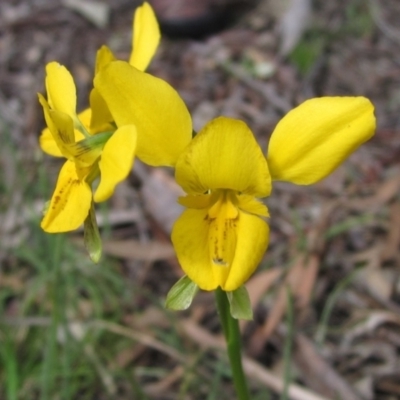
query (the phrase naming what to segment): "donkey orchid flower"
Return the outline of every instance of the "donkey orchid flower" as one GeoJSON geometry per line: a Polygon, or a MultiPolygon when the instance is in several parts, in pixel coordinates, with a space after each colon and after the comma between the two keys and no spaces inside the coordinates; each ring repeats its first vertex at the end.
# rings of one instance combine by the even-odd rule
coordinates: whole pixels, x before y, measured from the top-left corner
{"type": "MultiPolygon", "coordinates": [[[[46,82],[47,100],[39,94],[39,100],[43,108],[47,125],[40,138],[40,145],[44,152],[54,156],[68,158],[61,170],[55,191],[46,211],[41,227],[48,232],[62,232],[76,229],[85,221],[91,208],[92,200],[91,182],[101,174],[100,182],[94,194],[94,200],[98,202],[108,199],[112,194],[117,183],[126,178],[132,166],[136,148],[137,136],[136,127],[130,124],[115,130],[113,119],[105,102],[95,87],[90,94],[90,108],[76,115],[76,91],[72,76],[65,67],[53,62],[46,66],[46,82]]],[[[160,40],[160,30],[153,10],[147,2],[135,10],[132,43],[133,48],[129,63],[142,70],[147,67],[154,55],[160,40]]],[[[104,46],[97,52],[95,74],[99,73],[105,66],[115,60],[111,50],[104,46]]]]}
{"type": "Polygon", "coordinates": [[[39,94],[39,100],[43,108],[46,123],[55,143],[58,153],[67,159],[59,174],[57,185],[49,204],[41,224],[42,228],[48,232],[63,232],[78,228],[84,221],[88,215],[92,201],[92,194],[91,183],[101,174],[100,182],[94,194],[94,201],[103,201],[110,197],[116,185],[128,175],[132,164],[136,145],[136,127],[127,125],[113,132],[103,132],[93,133],[83,124],[75,113],[76,101],[75,86],[72,77],[66,68],[53,61],[46,66],[47,73],[46,84],[48,100],[39,94]]]}
{"type": "Polygon", "coordinates": [[[176,180],[188,195],[180,199],[180,203],[187,208],[175,223],[172,233],[172,240],[180,263],[187,276],[203,290],[213,290],[220,287],[225,291],[235,291],[250,277],[261,260],[268,245],[269,229],[262,217],[268,217],[268,209],[256,199],[270,195],[272,180],[283,180],[303,185],[315,183],[328,175],[354,151],[374,134],[375,119],[371,102],[363,97],[326,97],[309,100],[291,111],[280,121],[271,137],[268,149],[268,157],[264,157],[250,130],[242,121],[221,117],[210,122],[200,131],[183,152],[176,163],[176,180]]]}

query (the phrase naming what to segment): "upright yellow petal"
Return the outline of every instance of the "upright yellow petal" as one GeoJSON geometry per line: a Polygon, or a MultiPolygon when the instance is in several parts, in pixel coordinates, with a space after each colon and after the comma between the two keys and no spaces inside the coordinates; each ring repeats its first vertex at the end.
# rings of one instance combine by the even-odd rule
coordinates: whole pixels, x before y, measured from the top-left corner
{"type": "Polygon", "coordinates": [[[107,46],[103,45],[97,52],[96,58],[95,71],[95,75],[96,75],[106,66],[111,62],[116,60],[115,56],[114,55],[111,50],[107,46]]]}
{"type": "Polygon", "coordinates": [[[41,223],[42,229],[49,233],[64,232],[76,229],[83,223],[88,214],[92,198],[91,188],[86,182],[79,179],[76,172],[75,164],[70,161],[66,161],[60,172],[55,190],[45,215],[41,223]]]}
{"type": "Polygon", "coordinates": [[[94,195],[94,200],[97,202],[101,202],[107,200],[113,193],[116,185],[127,177],[132,168],[136,147],[137,137],[136,128],[132,125],[127,125],[120,128],[113,134],[104,147],[102,155],[99,164],[101,175],[100,183],[94,195]]]}
{"type": "Polygon", "coordinates": [[[90,94],[90,104],[92,112],[92,117],[90,123],[90,129],[91,133],[95,133],[107,131],[111,131],[115,129],[112,125],[113,119],[106,103],[96,88],[93,88],[90,94]]]}
{"type": "Polygon", "coordinates": [[[230,118],[220,117],[208,123],[194,138],[178,160],[176,167],[176,180],[188,194],[200,194],[208,190],[223,189],[230,189],[257,197],[264,197],[270,194],[271,188],[271,180],[265,158],[251,131],[244,122],[230,118]]]}
{"type": "Polygon", "coordinates": [[[268,163],[273,180],[281,180],[303,185],[312,184],[324,178],[329,174],[363,143],[373,136],[376,125],[373,106],[369,100],[363,97],[323,97],[306,101],[291,111],[279,122],[270,139],[267,155],[268,163]]]}
{"type": "Polygon", "coordinates": [[[141,160],[150,165],[157,166],[163,165],[168,166],[174,166],[178,157],[191,140],[192,130],[191,117],[183,101],[175,90],[168,84],[162,80],[140,71],[123,61],[116,61],[111,63],[106,67],[95,77],[94,84],[106,102],[118,127],[126,125],[136,125],[138,139],[136,154],[141,160]]]}
{"type": "Polygon", "coordinates": [[[76,88],[72,76],[66,68],[56,62],[50,62],[46,67],[46,78],[45,82],[47,94],[48,102],[52,109],[65,113],[70,116],[74,120],[76,117],[76,88]]]}
{"type": "Polygon", "coordinates": [[[132,51],[130,56],[129,63],[141,71],[146,70],[158,47],[161,35],[158,23],[154,12],[151,6],[145,1],[142,6],[138,7],[135,12],[133,24],[132,51]]]}

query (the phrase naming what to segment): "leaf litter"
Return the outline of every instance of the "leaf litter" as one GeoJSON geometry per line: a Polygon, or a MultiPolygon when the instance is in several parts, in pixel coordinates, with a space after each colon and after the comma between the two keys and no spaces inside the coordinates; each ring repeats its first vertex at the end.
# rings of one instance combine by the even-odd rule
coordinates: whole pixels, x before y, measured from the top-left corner
{"type": "MultiPolygon", "coordinates": [[[[387,400],[399,398],[400,304],[400,120],[399,116],[400,102],[400,43],[394,17],[400,13],[398,1],[341,1],[335,2],[314,1],[311,21],[308,9],[302,13],[307,17],[285,31],[285,25],[266,2],[242,17],[233,27],[200,41],[165,39],[149,71],[175,85],[187,103],[198,130],[213,116],[222,114],[243,119],[249,124],[263,148],[277,122],[287,110],[310,96],[331,95],[366,95],[375,104],[378,126],[376,136],[326,180],[311,188],[295,187],[279,183],[267,202],[271,215],[271,235],[269,249],[258,271],[247,284],[255,315],[255,321],[243,324],[245,368],[251,379],[254,392],[264,387],[271,389],[275,399],[283,390],[283,381],[277,372],[282,364],[283,344],[288,334],[285,318],[288,305],[287,288],[293,293],[295,314],[294,329],[293,377],[288,396],[296,400],[349,399],[387,400]]],[[[12,200],[26,198],[24,187],[13,184],[17,171],[28,171],[32,183],[40,176],[38,165],[44,163],[55,179],[58,163],[42,156],[36,142],[44,123],[36,98],[36,92],[43,92],[44,64],[53,60],[66,64],[76,78],[81,109],[90,90],[95,52],[104,43],[110,45],[120,58],[127,58],[130,46],[131,16],[135,2],[122,0],[102,2],[100,19],[78,12],[65,2],[45,0],[35,2],[8,0],[0,4],[0,104],[1,136],[11,138],[16,157],[1,156],[1,184],[7,185],[0,206],[1,233],[0,260],[0,290],[6,298],[1,326],[17,323],[24,339],[36,322],[22,314],[22,319],[15,319],[23,310],[23,289],[33,284],[35,275],[28,263],[18,260],[17,249],[24,243],[35,243],[26,227],[39,221],[37,202],[45,203],[43,192],[34,191],[31,206],[12,200]],[[18,212],[26,206],[31,212],[18,212]]],[[[125,349],[117,349],[104,364],[103,353],[95,343],[85,350],[98,370],[100,398],[115,398],[113,393],[126,391],[126,384],[113,376],[112,364],[138,371],[136,378],[150,398],[162,399],[175,398],[181,387],[189,381],[187,349],[202,349],[207,357],[224,359],[223,344],[215,318],[215,310],[211,296],[202,292],[188,311],[163,317],[154,312],[154,305],[149,296],[136,291],[133,268],[146,270],[139,277],[140,285],[151,288],[152,295],[162,302],[168,290],[180,276],[179,268],[172,256],[168,236],[175,218],[181,211],[175,200],[180,195],[169,170],[148,170],[137,162],[126,188],[112,200],[101,225],[107,236],[105,243],[106,252],[114,256],[119,271],[131,286],[140,311],[132,310],[121,300],[116,321],[92,320],[91,329],[111,334],[125,342],[125,349]],[[164,341],[159,331],[173,331],[182,342],[181,347],[164,341]],[[150,379],[139,371],[165,367],[169,370],[157,379],[150,379]],[[136,323],[147,318],[151,323],[136,323]],[[108,395],[100,390],[104,386],[108,395]]],[[[212,368],[203,361],[200,375],[208,377],[214,374],[212,368]]],[[[85,316],[74,313],[76,323],[86,326],[85,316]]],[[[89,13],[100,5],[95,2],[87,2],[89,13]]],[[[200,390],[189,398],[205,398],[200,390]]],[[[224,381],[228,395],[232,394],[229,382],[224,381]]],[[[77,292],[77,296],[84,306],[84,294],[77,292]]],[[[94,305],[87,308],[92,316],[94,305]]]]}

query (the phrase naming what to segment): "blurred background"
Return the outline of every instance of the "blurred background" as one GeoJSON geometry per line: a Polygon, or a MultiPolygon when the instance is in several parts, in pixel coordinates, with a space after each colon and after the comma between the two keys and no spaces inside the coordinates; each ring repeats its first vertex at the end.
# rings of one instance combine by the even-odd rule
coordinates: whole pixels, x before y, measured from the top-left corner
{"type": "MultiPolygon", "coordinates": [[[[378,124],[376,135],[331,176],[311,188],[277,183],[267,202],[271,216],[271,244],[257,272],[248,283],[255,319],[242,325],[245,365],[254,399],[334,400],[394,400],[400,398],[400,42],[400,4],[398,0],[264,0],[258,1],[222,0],[193,1],[153,0],[165,34],[149,72],[168,81],[178,90],[192,113],[196,131],[219,114],[245,120],[264,149],[279,118],[307,98],[330,95],[364,95],[375,104],[378,124]]],[[[61,162],[42,154],[37,142],[44,123],[36,92],[44,93],[45,63],[55,60],[67,66],[76,80],[80,110],[87,106],[92,83],[96,50],[106,43],[120,59],[128,59],[131,47],[132,17],[139,0],[1,0],[0,11],[0,400],[51,399],[231,399],[235,397],[212,293],[199,293],[189,310],[177,313],[163,309],[167,292],[182,274],[169,240],[172,223],[180,211],[175,199],[180,193],[173,180],[173,171],[147,168],[137,161],[129,179],[120,186],[111,200],[97,208],[104,244],[104,256],[98,265],[91,263],[83,248],[82,231],[59,236],[44,234],[39,226],[45,201],[51,197],[61,162]]]]}

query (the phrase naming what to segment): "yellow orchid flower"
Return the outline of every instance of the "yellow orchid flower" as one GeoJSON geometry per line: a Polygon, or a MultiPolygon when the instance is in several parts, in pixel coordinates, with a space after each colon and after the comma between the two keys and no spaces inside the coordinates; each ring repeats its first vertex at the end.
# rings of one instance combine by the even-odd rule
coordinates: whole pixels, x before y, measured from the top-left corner
{"type": "Polygon", "coordinates": [[[221,116],[207,124],[196,136],[179,158],[176,165],[176,179],[188,195],[179,201],[187,208],[175,223],[172,233],[172,240],[180,263],[186,274],[203,290],[213,290],[220,286],[227,291],[233,291],[248,279],[259,263],[267,247],[269,230],[267,224],[261,217],[268,217],[267,207],[255,199],[268,196],[271,190],[271,180],[266,160],[251,131],[243,122],[221,116]]]}
{"type": "MultiPolygon", "coordinates": [[[[94,200],[98,202],[108,199],[112,194],[117,183],[126,178],[132,166],[136,145],[136,128],[129,123],[116,130],[112,117],[104,100],[95,87],[90,93],[90,108],[76,115],[76,91],[73,78],[66,68],[52,61],[46,68],[46,82],[47,100],[39,94],[39,100],[43,108],[47,125],[40,138],[40,144],[43,151],[53,156],[68,158],[61,170],[56,187],[41,224],[42,228],[48,232],[62,232],[76,229],[85,221],[92,209],[92,195],[91,184],[101,174],[100,182],[94,194],[94,200]]],[[[147,2],[135,10],[130,63],[141,70],[146,68],[154,55],[160,40],[160,30],[153,10],[147,2]]],[[[95,72],[96,75],[107,65],[116,59],[108,47],[104,46],[97,53],[95,72]]]]}
{"type": "Polygon", "coordinates": [[[76,101],[75,86],[72,77],[66,68],[53,61],[46,66],[46,84],[48,100],[39,94],[39,100],[43,108],[46,123],[56,145],[57,151],[67,160],[60,172],[56,187],[41,224],[42,228],[48,232],[63,232],[76,229],[84,222],[88,215],[92,201],[92,192],[91,185],[94,179],[101,175],[100,183],[94,192],[94,201],[103,201],[109,198],[113,192],[116,185],[127,176],[131,168],[136,147],[136,127],[127,125],[113,132],[92,132],[86,127],[75,113],[76,101]]]}
{"type": "Polygon", "coordinates": [[[323,179],[339,165],[352,152],[374,134],[375,120],[372,103],[361,97],[327,97],[307,101],[287,114],[277,126],[271,137],[266,159],[248,127],[243,122],[222,116],[210,122],[200,131],[183,152],[176,163],[176,180],[188,195],[179,200],[187,208],[175,223],[172,233],[172,240],[180,263],[187,276],[203,290],[213,290],[219,287],[228,292],[237,290],[252,274],[261,260],[268,245],[269,230],[267,223],[261,218],[268,217],[268,209],[256,199],[270,195],[272,180],[285,180],[299,184],[311,184],[323,179]]]}
{"type": "MultiPolygon", "coordinates": [[[[130,64],[138,69],[143,71],[147,68],[157,49],[160,41],[161,36],[159,26],[154,12],[151,6],[145,1],[141,6],[136,8],[134,15],[133,22],[132,49],[129,61],[130,64]]],[[[91,108],[86,109],[78,115],[78,120],[86,127],[90,127],[92,132],[99,132],[107,130],[112,119],[107,107],[101,97],[94,88],[90,95],[90,102],[91,108]]],[[[55,88],[55,86],[64,87],[71,92],[66,93],[65,99],[58,99],[56,108],[73,116],[76,123],[76,109],[65,110],[63,104],[74,105],[71,100],[71,96],[76,96],[74,83],[72,77],[69,76],[67,80],[61,81],[67,78],[63,72],[54,72],[47,80],[46,89],[49,94],[48,85],[55,88]],[[73,92],[70,88],[74,88],[73,92]]],[[[54,140],[53,136],[48,128],[43,130],[40,140],[40,145],[43,151],[48,154],[57,157],[62,157],[60,150],[54,140]]],[[[97,53],[95,69],[95,76],[103,68],[116,58],[107,46],[102,46],[97,53]]],[[[78,134],[77,140],[83,137],[78,134]]],[[[49,105],[52,101],[49,97],[49,105]]]]}

